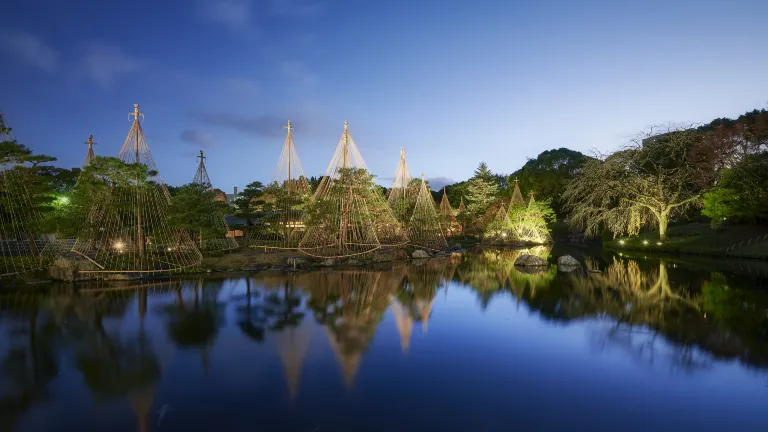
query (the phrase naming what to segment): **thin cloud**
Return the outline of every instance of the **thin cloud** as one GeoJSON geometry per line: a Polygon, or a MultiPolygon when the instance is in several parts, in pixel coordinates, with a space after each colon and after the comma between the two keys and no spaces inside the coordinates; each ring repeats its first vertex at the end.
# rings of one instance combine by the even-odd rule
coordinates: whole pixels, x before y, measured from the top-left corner
{"type": "Polygon", "coordinates": [[[252,5],[251,0],[224,0],[214,1],[210,0],[201,2],[201,15],[206,19],[212,22],[223,25],[234,30],[242,30],[248,27],[251,19],[252,5]]]}
{"type": "Polygon", "coordinates": [[[255,81],[243,78],[227,78],[222,81],[222,88],[227,93],[239,96],[255,96],[259,91],[259,86],[255,81]]]}
{"type": "Polygon", "coordinates": [[[207,125],[227,128],[251,135],[270,138],[284,135],[285,132],[283,128],[286,122],[286,118],[281,118],[273,115],[241,116],[236,114],[222,113],[210,113],[194,112],[189,114],[189,117],[202,123],[207,125]]]}
{"type": "Polygon", "coordinates": [[[287,78],[294,81],[299,84],[309,86],[316,84],[318,80],[318,76],[310,71],[306,64],[300,61],[283,61],[278,66],[279,70],[282,75],[287,78]]]}
{"type": "Polygon", "coordinates": [[[203,149],[210,149],[216,146],[216,142],[214,138],[210,133],[202,131],[196,130],[186,130],[181,133],[180,138],[184,141],[192,145],[194,145],[203,149]]]}
{"type": "Polygon", "coordinates": [[[456,181],[452,179],[445,177],[434,177],[430,178],[424,178],[429,184],[430,188],[435,191],[441,189],[446,186],[456,183],[456,181]]]}
{"type": "Polygon", "coordinates": [[[122,51],[120,47],[115,46],[96,41],[86,44],[84,52],[79,63],[83,74],[100,85],[106,87],[110,85],[121,76],[126,75],[140,70],[147,66],[145,62],[122,51]]]}
{"type": "Polygon", "coordinates": [[[0,47],[15,56],[21,61],[26,64],[49,73],[53,73],[58,69],[60,53],[57,50],[47,45],[37,37],[25,31],[13,31],[11,32],[5,32],[1,36],[0,47]]]}
{"type": "Polygon", "coordinates": [[[318,14],[324,10],[326,4],[322,1],[316,0],[272,0],[272,11],[276,14],[281,15],[304,16],[313,16],[318,14]]]}

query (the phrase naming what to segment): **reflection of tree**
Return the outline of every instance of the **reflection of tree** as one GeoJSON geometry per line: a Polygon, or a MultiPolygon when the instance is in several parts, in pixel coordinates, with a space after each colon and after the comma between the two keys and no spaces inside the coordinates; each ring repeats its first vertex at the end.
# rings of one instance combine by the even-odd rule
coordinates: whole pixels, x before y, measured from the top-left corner
{"type": "Polygon", "coordinates": [[[170,337],[179,348],[186,349],[191,348],[201,350],[203,366],[207,372],[209,361],[209,352],[218,334],[219,328],[224,324],[224,305],[218,301],[218,295],[222,288],[223,280],[211,280],[191,283],[194,296],[193,305],[188,305],[184,300],[182,286],[177,287],[177,298],[176,305],[167,305],[162,309],[169,318],[168,324],[168,333],[170,337]]]}
{"type": "MultiPolygon", "coordinates": [[[[676,292],[671,286],[665,261],[660,259],[658,271],[650,270],[642,271],[637,261],[625,261],[614,258],[613,262],[603,273],[590,273],[585,277],[572,276],[572,285],[575,292],[583,294],[582,298],[592,298],[594,306],[629,324],[643,324],[651,322],[662,322],[671,312],[689,309],[699,310],[699,300],[690,296],[683,291],[676,292]]],[[[577,307],[583,307],[583,303],[577,307]]]]}
{"type": "Polygon", "coordinates": [[[4,393],[0,398],[0,424],[4,430],[12,430],[23,415],[35,402],[48,398],[47,386],[58,373],[58,369],[55,340],[55,328],[48,322],[40,323],[39,297],[33,297],[30,302],[29,308],[25,308],[6,325],[11,325],[11,333],[7,337],[9,344],[8,350],[0,361],[0,367],[8,383],[4,393]]]}
{"type": "Polygon", "coordinates": [[[710,337],[707,341],[711,348],[717,354],[730,357],[739,356],[748,364],[764,367],[768,366],[768,347],[765,340],[768,335],[768,306],[768,293],[759,289],[736,289],[730,285],[725,276],[719,273],[712,273],[711,278],[702,285],[702,306],[704,311],[717,321],[718,328],[717,337],[710,337]]]}
{"type": "Polygon", "coordinates": [[[546,271],[538,270],[532,274],[528,274],[515,267],[514,263],[521,255],[528,254],[546,258],[551,250],[552,246],[539,246],[526,249],[498,249],[486,248],[481,253],[465,255],[463,260],[456,269],[456,274],[462,278],[462,282],[470,286],[477,293],[481,307],[484,311],[496,295],[503,290],[509,289],[519,300],[528,288],[534,295],[537,289],[542,289],[549,285],[554,278],[556,270],[550,267],[546,271]]]}
{"type": "Polygon", "coordinates": [[[443,282],[444,275],[449,262],[449,258],[445,257],[432,259],[420,265],[412,265],[408,268],[407,275],[407,285],[405,290],[401,290],[398,294],[398,298],[406,301],[402,303],[408,306],[410,310],[416,312],[412,319],[422,322],[422,331],[426,333],[428,321],[431,315],[432,305],[438,290],[443,282]]]}
{"type": "MultiPolygon", "coordinates": [[[[253,341],[259,343],[264,342],[265,329],[267,321],[262,304],[254,304],[253,298],[259,296],[259,292],[252,289],[251,284],[251,279],[246,276],[246,293],[244,298],[245,302],[236,306],[238,320],[237,324],[243,334],[253,341]]],[[[243,299],[239,299],[241,303],[243,299]]]]}
{"type": "Polygon", "coordinates": [[[567,301],[562,303],[564,313],[571,318],[588,315],[609,315],[615,322],[597,333],[595,343],[598,348],[617,347],[630,354],[635,360],[650,364],[655,362],[659,352],[663,350],[668,362],[688,372],[709,366],[694,355],[693,343],[695,336],[691,335],[691,324],[699,318],[699,299],[691,295],[684,289],[674,289],[670,282],[667,265],[664,260],[659,260],[658,269],[642,269],[638,261],[615,259],[602,273],[590,273],[586,276],[570,276],[572,290],[567,301]],[[674,343],[658,346],[659,339],[665,339],[674,343]]]}
{"type": "Polygon", "coordinates": [[[313,281],[306,286],[310,294],[309,306],[313,311],[316,321],[325,327],[330,342],[344,373],[345,381],[348,386],[352,385],[363,353],[368,349],[376,328],[383,318],[385,312],[389,305],[389,299],[396,286],[390,285],[380,272],[366,271],[342,271],[314,273],[308,276],[313,281]]]}

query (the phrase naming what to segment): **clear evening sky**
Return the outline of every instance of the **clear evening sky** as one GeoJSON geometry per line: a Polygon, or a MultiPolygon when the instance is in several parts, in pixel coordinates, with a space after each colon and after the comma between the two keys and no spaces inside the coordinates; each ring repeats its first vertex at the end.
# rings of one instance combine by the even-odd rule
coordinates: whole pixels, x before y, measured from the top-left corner
{"type": "Polygon", "coordinates": [[[395,173],[401,145],[405,147],[413,176],[423,173],[437,185],[467,179],[482,159],[496,172],[510,173],[545,149],[567,147],[584,152],[613,149],[647,126],[667,122],[702,122],[765,107],[768,100],[768,1],[658,1],[608,0],[596,1],[320,0],[155,0],[151,1],[5,0],[0,18],[0,105],[18,140],[39,152],[58,157],[60,166],[77,167],[83,162],[87,134],[95,134],[97,155],[116,155],[129,129],[128,113],[137,102],[147,117],[143,127],[161,174],[170,185],[191,182],[196,168],[195,154],[202,148],[208,155],[208,170],[215,186],[227,191],[255,180],[270,181],[282,145],[286,120],[293,120],[296,145],[307,176],[323,174],[347,120],[367,165],[383,184],[395,173]]]}

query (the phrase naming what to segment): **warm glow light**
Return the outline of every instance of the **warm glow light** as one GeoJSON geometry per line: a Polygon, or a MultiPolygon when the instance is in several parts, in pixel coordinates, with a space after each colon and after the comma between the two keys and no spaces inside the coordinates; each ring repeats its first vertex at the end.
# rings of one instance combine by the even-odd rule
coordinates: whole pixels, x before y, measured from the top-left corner
{"type": "Polygon", "coordinates": [[[619,244],[621,245],[624,245],[625,243],[625,241],[623,240],[619,240],[619,244]]]}
{"type": "Polygon", "coordinates": [[[121,250],[124,248],[124,244],[123,242],[118,240],[114,244],[115,249],[120,250],[121,250]]]}
{"type": "Polygon", "coordinates": [[[662,242],[657,242],[657,245],[662,245],[662,242]]]}
{"type": "Polygon", "coordinates": [[[502,234],[502,237],[506,237],[507,235],[506,231],[505,233],[504,231],[502,234]]]}
{"type": "Polygon", "coordinates": [[[648,245],[648,241],[646,240],[644,240],[643,243],[643,245],[648,245]]]}

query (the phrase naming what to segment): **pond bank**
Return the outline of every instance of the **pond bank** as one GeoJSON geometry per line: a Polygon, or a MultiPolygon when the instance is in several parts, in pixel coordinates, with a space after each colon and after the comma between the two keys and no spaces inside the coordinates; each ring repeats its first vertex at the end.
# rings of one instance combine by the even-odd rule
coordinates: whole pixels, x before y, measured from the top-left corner
{"type": "Polygon", "coordinates": [[[455,243],[449,251],[433,252],[411,248],[382,248],[364,256],[333,259],[324,259],[312,257],[295,250],[266,250],[243,249],[217,256],[204,257],[199,267],[189,268],[174,272],[164,272],[151,274],[133,273],[97,273],[89,272],[93,266],[87,261],[73,254],[57,258],[49,266],[47,272],[24,274],[16,278],[0,279],[0,288],[43,286],[52,283],[83,283],[91,281],[119,282],[124,281],[153,280],[182,276],[218,273],[248,273],[268,271],[298,272],[322,268],[364,268],[379,264],[396,262],[423,261],[438,257],[446,257],[465,251],[461,243],[455,243]]]}
{"type": "Polygon", "coordinates": [[[613,240],[603,242],[603,248],[616,252],[629,251],[647,252],[651,253],[656,252],[717,257],[729,257],[743,259],[768,260],[768,227],[743,225],[737,226],[728,226],[716,231],[706,224],[696,223],[670,227],[667,240],[660,240],[657,233],[645,232],[633,237],[620,237],[613,240]]]}

